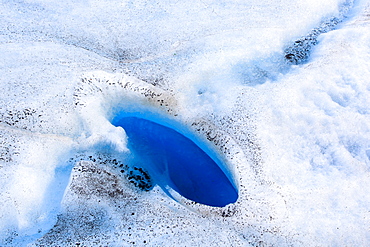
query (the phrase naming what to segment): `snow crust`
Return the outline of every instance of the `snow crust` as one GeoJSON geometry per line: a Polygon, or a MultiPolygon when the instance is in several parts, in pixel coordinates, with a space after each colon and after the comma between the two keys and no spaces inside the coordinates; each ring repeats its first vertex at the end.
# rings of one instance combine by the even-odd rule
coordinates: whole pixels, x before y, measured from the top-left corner
{"type": "Polygon", "coordinates": [[[0,183],[0,246],[313,246],[366,246],[370,244],[370,196],[366,189],[370,187],[370,22],[368,1],[291,1],[268,0],[252,1],[93,1],[53,1],[1,1],[0,6],[0,183]],[[124,173],[128,171],[121,156],[128,151],[125,131],[109,123],[118,111],[151,112],[181,122],[210,148],[220,156],[238,182],[240,200],[223,208],[215,208],[194,203],[174,194],[175,201],[158,187],[148,192],[141,191],[131,185],[124,173]],[[341,21],[316,37],[306,61],[293,65],[286,61],[284,50],[334,17],[341,21]]]}

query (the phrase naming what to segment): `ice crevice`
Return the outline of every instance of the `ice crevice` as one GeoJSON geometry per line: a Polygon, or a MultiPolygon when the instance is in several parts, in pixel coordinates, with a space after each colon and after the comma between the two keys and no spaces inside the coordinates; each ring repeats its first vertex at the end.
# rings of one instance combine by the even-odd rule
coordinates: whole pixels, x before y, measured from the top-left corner
{"type": "MultiPolygon", "coordinates": [[[[188,152],[185,147],[193,148],[194,141],[199,143],[203,150],[195,160],[200,160],[202,155],[209,155],[218,161],[216,167],[220,166],[231,180],[235,179],[235,171],[228,171],[229,167],[225,167],[219,159],[218,154],[207,147],[205,143],[212,143],[221,152],[226,153],[228,158],[233,155],[230,151],[230,142],[221,139],[229,138],[215,129],[210,127],[206,120],[200,120],[182,119],[176,108],[176,101],[174,95],[151,85],[126,75],[112,75],[101,72],[97,72],[82,79],[80,85],[74,94],[76,105],[83,116],[90,133],[85,134],[87,142],[96,143],[92,145],[106,145],[115,147],[117,152],[131,152],[132,157],[133,147],[141,150],[136,156],[143,156],[139,153],[149,153],[154,152],[156,156],[163,155],[163,160],[148,166],[150,155],[142,160],[144,167],[132,167],[138,174],[134,175],[131,169],[131,178],[147,176],[143,169],[147,166],[145,170],[152,170],[152,173],[157,173],[152,166],[156,167],[170,164],[170,156],[174,151],[166,151],[166,148],[172,148],[160,139],[171,141],[172,145],[176,145],[176,137],[184,145],[180,150],[184,148],[183,152],[188,152]],[[195,132],[202,133],[205,137],[203,141],[176,122],[183,121],[195,132]],[[163,146],[164,154],[159,154],[163,151],[151,151],[147,148],[155,150],[155,146],[150,147],[145,145],[152,145],[149,140],[163,146]],[[92,119],[88,117],[101,115],[104,125],[98,124],[99,120],[95,117],[92,119]],[[189,136],[181,140],[179,132],[189,136]],[[110,128],[109,134],[105,134],[104,128],[110,128]],[[113,120],[113,125],[109,124],[107,119],[113,120]],[[128,145],[132,146],[130,150],[124,148],[128,145]],[[132,138],[127,141],[125,134],[132,138]],[[174,136],[166,137],[166,132],[174,136]],[[155,137],[156,130],[161,134],[155,137]],[[117,143],[123,139],[126,143],[117,143]],[[170,118],[177,119],[174,123],[170,118]],[[131,125],[132,120],[137,124],[131,125]],[[140,126],[142,129],[134,130],[140,126]],[[100,112],[103,108],[106,112],[100,112]],[[120,135],[117,134],[122,131],[120,135]]],[[[179,153],[177,162],[187,158],[179,153]]],[[[177,169],[176,166],[171,165],[171,169],[177,169]]],[[[138,163],[133,156],[133,163],[138,163]]],[[[194,154],[199,152],[193,149],[194,154]]]]}
{"type": "MultiPolygon", "coordinates": [[[[136,188],[146,191],[153,190],[152,178],[153,169],[142,164],[134,165],[127,163],[127,159],[118,146],[115,139],[113,139],[102,130],[108,123],[108,119],[112,119],[118,114],[130,116],[137,116],[156,121],[165,125],[171,124],[174,120],[182,123],[189,128],[191,132],[184,131],[200,143],[206,143],[199,145],[212,156],[222,160],[221,168],[231,181],[235,181],[239,192],[239,198],[235,205],[230,205],[223,209],[214,209],[188,199],[181,194],[181,189],[174,190],[165,186],[161,188],[187,209],[201,215],[205,214],[214,217],[218,215],[232,219],[236,217],[241,217],[245,209],[239,206],[249,200],[253,200],[247,211],[257,207],[261,210],[271,210],[276,202],[272,202],[262,194],[266,193],[275,194],[274,198],[280,198],[263,175],[263,164],[257,139],[253,134],[253,121],[249,121],[249,126],[232,116],[216,116],[212,114],[203,115],[187,113],[188,109],[183,107],[177,98],[174,92],[169,92],[125,74],[113,74],[97,71],[84,75],[76,89],[74,95],[75,104],[86,125],[87,133],[83,135],[89,145],[82,145],[86,151],[82,151],[81,156],[74,158],[73,162],[77,161],[94,163],[113,171],[136,188]],[[262,187],[266,188],[265,192],[256,194],[248,190],[251,187],[255,188],[262,187]],[[99,115],[104,119],[103,125],[96,124],[102,122],[95,118],[84,117],[99,115]],[[240,177],[239,170],[248,171],[249,176],[240,177]],[[101,139],[92,139],[88,137],[97,135],[104,135],[101,139]],[[209,147],[213,148],[217,151],[212,151],[209,147]]],[[[239,107],[239,111],[243,110],[241,98],[236,99],[234,111],[239,107]]],[[[275,213],[271,212],[274,216],[269,216],[268,220],[272,223],[279,217],[275,213]]],[[[252,113],[245,110],[245,117],[252,113]]],[[[181,129],[180,125],[174,124],[175,128],[181,129]]],[[[253,214],[248,216],[253,218],[258,216],[253,214]]],[[[240,227],[237,222],[236,228],[240,227]]],[[[279,208],[284,206],[278,204],[279,208]]]]}

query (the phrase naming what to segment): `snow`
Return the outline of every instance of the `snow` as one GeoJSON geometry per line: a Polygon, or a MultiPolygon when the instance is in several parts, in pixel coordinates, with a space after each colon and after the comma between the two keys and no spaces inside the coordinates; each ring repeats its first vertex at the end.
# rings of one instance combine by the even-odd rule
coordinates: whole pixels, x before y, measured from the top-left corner
{"type": "Polygon", "coordinates": [[[349,1],[283,1],[275,0],[245,1],[123,1],[52,1],[31,0],[27,1],[1,1],[0,6],[0,177],[0,246],[193,246],[366,246],[370,244],[370,197],[366,190],[370,185],[370,44],[370,6],[367,0],[349,1]],[[157,186],[149,191],[140,191],[128,182],[122,153],[128,153],[125,131],[109,123],[119,111],[140,113],[149,111],[179,121],[222,158],[238,183],[239,200],[221,209],[193,203],[173,193],[175,201],[157,186]],[[308,58],[293,64],[285,59],[285,51],[297,41],[312,34],[313,30],[321,30],[313,43],[308,41],[308,58]],[[330,25],[332,19],[340,20],[330,25]]]}

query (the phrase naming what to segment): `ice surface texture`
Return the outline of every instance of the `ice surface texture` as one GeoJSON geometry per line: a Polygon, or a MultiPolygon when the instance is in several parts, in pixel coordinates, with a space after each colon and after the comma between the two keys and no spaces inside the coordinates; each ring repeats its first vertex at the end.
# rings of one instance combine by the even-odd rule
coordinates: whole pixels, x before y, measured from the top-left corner
{"type": "Polygon", "coordinates": [[[285,57],[288,62],[295,65],[305,63],[309,59],[313,46],[317,45],[319,36],[324,33],[326,33],[335,29],[339,23],[343,22],[347,17],[353,6],[353,0],[349,0],[344,2],[340,7],[338,16],[332,17],[328,20],[323,21],[320,26],[314,29],[305,36],[295,41],[293,45],[290,46],[285,49],[285,57]]]}
{"type": "Polygon", "coordinates": [[[369,3],[365,0],[355,1],[345,20],[341,18],[343,6],[350,1],[335,0],[321,1],[304,0],[214,1],[136,1],[114,0],[58,1],[28,0],[24,1],[1,1],[0,8],[0,232],[0,246],[307,246],[370,246],[369,213],[370,122],[369,3]],[[217,156],[226,167],[219,166],[238,190],[238,200],[224,207],[213,207],[193,202],[168,186],[166,194],[156,183],[156,178],[146,169],[130,165],[131,145],[123,128],[110,124],[118,112],[143,113],[149,112],[182,125],[201,141],[195,143],[213,159],[217,156]],[[285,50],[301,37],[308,37],[306,45],[298,46],[297,52],[303,51],[303,62],[287,63],[285,50]],[[344,20],[332,30],[311,36],[312,30],[321,30],[322,24],[334,18],[344,20]]]}

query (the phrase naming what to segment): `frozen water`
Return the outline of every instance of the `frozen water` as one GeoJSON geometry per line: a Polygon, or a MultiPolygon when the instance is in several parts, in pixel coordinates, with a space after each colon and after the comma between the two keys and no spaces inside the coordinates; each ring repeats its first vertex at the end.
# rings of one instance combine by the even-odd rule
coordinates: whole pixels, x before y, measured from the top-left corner
{"type": "MultiPolygon", "coordinates": [[[[238,197],[237,190],[230,180],[220,167],[223,165],[218,159],[213,159],[192,140],[177,131],[171,126],[164,126],[151,120],[133,116],[124,116],[124,114],[119,114],[113,121],[113,125],[122,127],[125,131],[128,137],[128,147],[131,151],[132,155],[132,160],[130,165],[137,167],[137,170],[142,169],[148,170],[154,181],[163,188],[169,186],[177,192],[188,199],[193,201],[211,206],[215,206],[222,207],[235,202],[238,197]]],[[[139,180],[147,180],[151,177],[145,176],[139,176],[139,180]]]]}
{"type": "MultiPolygon", "coordinates": [[[[291,1],[270,0],[250,1],[137,1],[113,0],[57,1],[28,0],[0,2],[0,41],[0,246],[128,246],[132,245],[167,246],[367,246],[370,242],[369,184],[370,144],[370,71],[370,7],[367,0],[291,1]],[[212,157],[219,157],[229,179],[235,181],[239,196],[236,202],[220,208],[195,203],[182,196],[176,188],[166,188],[173,199],[157,186],[147,183],[148,190],[141,190],[129,183],[131,168],[125,159],[132,151],[124,129],[111,125],[111,120],[121,111],[140,113],[150,112],[155,116],[164,116],[186,127],[189,134],[198,137],[200,148],[212,157]],[[296,51],[304,55],[302,61],[292,65],[286,60],[287,50],[303,37],[308,37],[308,45],[296,51]],[[328,20],[340,20],[339,25],[324,27],[328,20]]],[[[135,176],[146,175],[144,171],[136,171],[135,176]]]]}
{"type": "Polygon", "coordinates": [[[288,62],[295,65],[304,63],[309,59],[311,51],[316,44],[317,46],[319,35],[333,30],[337,27],[338,24],[344,21],[348,18],[348,15],[353,6],[353,2],[354,1],[350,0],[343,3],[340,7],[338,16],[331,17],[329,20],[326,20],[316,28],[311,31],[308,35],[297,40],[290,46],[285,49],[285,57],[288,62]]]}

